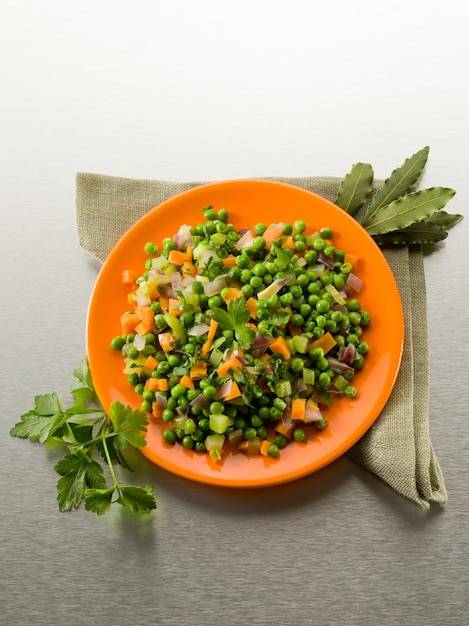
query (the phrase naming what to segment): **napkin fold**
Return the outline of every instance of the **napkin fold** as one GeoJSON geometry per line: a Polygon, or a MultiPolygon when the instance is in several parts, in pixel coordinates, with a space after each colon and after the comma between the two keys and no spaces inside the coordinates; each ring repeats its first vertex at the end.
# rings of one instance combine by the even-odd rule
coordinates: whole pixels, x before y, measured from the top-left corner
{"type": "MultiPolygon", "coordinates": [[[[405,326],[404,348],[401,365],[395,386],[386,405],[376,421],[367,432],[348,452],[348,456],[384,481],[393,489],[426,509],[433,503],[444,505],[448,499],[441,469],[431,444],[429,430],[429,383],[425,277],[422,251],[418,246],[381,248],[393,272],[401,296],[405,326]]],[[[172,196],[198,186],[204,182],[177,182],[119,177],[89,173],[78,173],[76,177],[76,215],[79,244],[92,256],[102,263],[122,236],[137,220],[150,210],[172,196]]],[[[336,177],[303,177],[299,178],[267,177],[266,180],[274,180],[303,188],[334,202],[341,179],[336,177]]]]}

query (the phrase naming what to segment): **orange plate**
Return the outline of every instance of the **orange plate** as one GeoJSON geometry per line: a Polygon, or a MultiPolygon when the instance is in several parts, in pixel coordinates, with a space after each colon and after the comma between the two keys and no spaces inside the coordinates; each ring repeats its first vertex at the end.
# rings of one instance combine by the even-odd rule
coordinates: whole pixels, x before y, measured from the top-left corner
{"type": "Polygon", "coordinates": [[[147,458],[171,472],[196,481],[230,487],[258,487],[283,483],[309,474],[328,464],[347,451],[370,427],[379,415],[391,392],[398,372],[402,351],[404,328],[400,296],[392,273],[380,249],[354,218],[323,198],[293,186],[269,181],[251,180],[236,180],[204,185],[178,195],[163,203],[139,220],[122,238],[112,251],[100,272],[90,302],[87,325],[87,351],[92,376],[98,396],[106,410],[116,399],[137,409],[141,401],[127,382],[120,353],[110,349],[110,339],[120,334],[120,316],[127,308],[127,288],[121,284],[121,272],[126,269],[136,270],[141,275],[146,257],[143,248],[148,240],[160,245],[164,237],[172,237],[183,223],[193,225],[202,221],[202,208],[208,205],[228,209],[230,222],[240,229],[252,226],[259,222],[270,223],[304,219],[310,232],[326,226],[333,229],[335,246],[360,256],[357,273],[365,283],[358,296],[364,310],[370,311],[372,322],[363,335],[370,347],[365,366],[357,375],[354,383],[358,391],[356,399],[339,398],[327,412],[329,424],[322,432],[312,428],[306,442],[287,445],[275,459],[229,451],[217,465],[210,461],[208,455],[163,443],[160,424],[150,423],[146,445],[141,451],[147,458]]]}

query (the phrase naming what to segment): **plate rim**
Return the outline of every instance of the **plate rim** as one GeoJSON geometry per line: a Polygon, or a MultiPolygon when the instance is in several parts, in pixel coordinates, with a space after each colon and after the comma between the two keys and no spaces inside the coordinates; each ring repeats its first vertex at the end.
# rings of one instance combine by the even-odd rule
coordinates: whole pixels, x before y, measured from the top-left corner
{"type": "MultiPolygon", "coordinates": [[[[395,295],[398,300],[400,339],[397,359],[392,378],[388,383],[389,390],[384,396],[380,394],[380,402],[375,404],[376,414],[371,421],[364,420],[359,425],[366,424],[365,428],[357,428],[349,434],[339,448],[331,450],[324,458],[323,462],[315,462],[313,467],[306,465],[303,471],[299,470],[286,471],[280,476],[254,478],[247,482],[245,479],[225,481],[219,473],[203,474],[179,467],[177,460],[171,461],[161,457],[148,446],[139,449],[142,455],[158,466],[172,473],[193,481],[223,487],[244,488],[267,487],[292,481],[313,473],[328,465],[344,454],[368,431],[378,418],[393,391],[402,362],[404,338],[404,319],[402,301],[396,279],[383,252],[372,238],[353,217],[331,201],[317,193],[291,183],[263,178],[238,178],[199,184],[173,195],[151,208],[126,230],[114,246],[100,269],[93,288],[88,307],[86,329],[86,351],[93,379],[93,367],[91,362],[89,329],[95,295],[108,268],[119,255],[122,247],[141,228],[141,224],[154,219],[158,212],[193,196],[215,189],[231,188],[238,186],[246,188],[267,186],[281,188],[313,198],[320,203],[332,207],[334,211],[340,211],[343,219],[348,220],[360,229],[381,259],[395,288],[395,295]]],[[[171,235],[164,233],[161,238],[171,235]]],[[[97,389],[97,396],[102,401],[97,389]]]]}

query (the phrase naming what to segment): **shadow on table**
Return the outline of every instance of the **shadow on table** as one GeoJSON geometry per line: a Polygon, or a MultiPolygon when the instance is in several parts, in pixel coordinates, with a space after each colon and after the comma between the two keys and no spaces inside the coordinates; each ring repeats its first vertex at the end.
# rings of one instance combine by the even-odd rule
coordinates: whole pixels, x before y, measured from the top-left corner
{"type": "Polygon", "coordinates": [[[174,499],[179,500],[182,506],[190,506],[196,512],[207,510],[211,516],[247,516],[252,515],[257,517],[288,516],[293,511],[307,511],[309,515],[311,510],[319,512],[324,508],[334,512],[338,502],[342,508],[357,512],[375,506],[386,515],[391,514],[405,519],[409,523],[419,526],[427,523],[444,509],[437,506],[427,511],[398,493],[383,481],[344,455],[332,463],[308,476],[281,485],[248,489],[219,487],[191,481],[173,474],[151,463],[137,452],[132,462],[139,476],[154,485],[157,500],[174,499]]]}

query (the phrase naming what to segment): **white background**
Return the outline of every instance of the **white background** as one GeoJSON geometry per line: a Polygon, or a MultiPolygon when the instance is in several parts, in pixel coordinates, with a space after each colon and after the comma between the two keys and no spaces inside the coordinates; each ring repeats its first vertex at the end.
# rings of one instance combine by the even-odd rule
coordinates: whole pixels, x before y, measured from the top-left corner
{"type": "Polygon", "coordinates": [[[47,452],[8,436],[9,427],[31,407],[34,394],[68,390],[72,370],[84,354],[86,311],[98,268],[78,246],[75,224],[75,175],[77,171],[183,181],[269,176],[345,175],[358,160],[373,164],[376,178],[383,178],[418,150],[429,144],[430,155],[421,186],[445,185],[458,191],[447,210],[466,215],[469,198],[468,160],[469,48],[464,2],[278,1],[101,1],[3,0],[0,5],[0,211],[2,386],[0,478],[5,589],[0,598],[6,624],[214,624],[218,623],[293,624],[467,624],[468,605],[463,589],[467,582],[467,365],[464,346],[467,335],[467,220],[455,227],[447,241],[426,256],[431,390],[431,437],[447,483],[450,502],[445,510],[425,514],[346,459],[288,490],[255,496],[227,495],[177,479],[156,468],[144,466],[157,489],[159,508],[154,520],[142,528],[125,518],[98,519],[83,511],[61,516],[55,508],[55,476],[47,452]]]}

